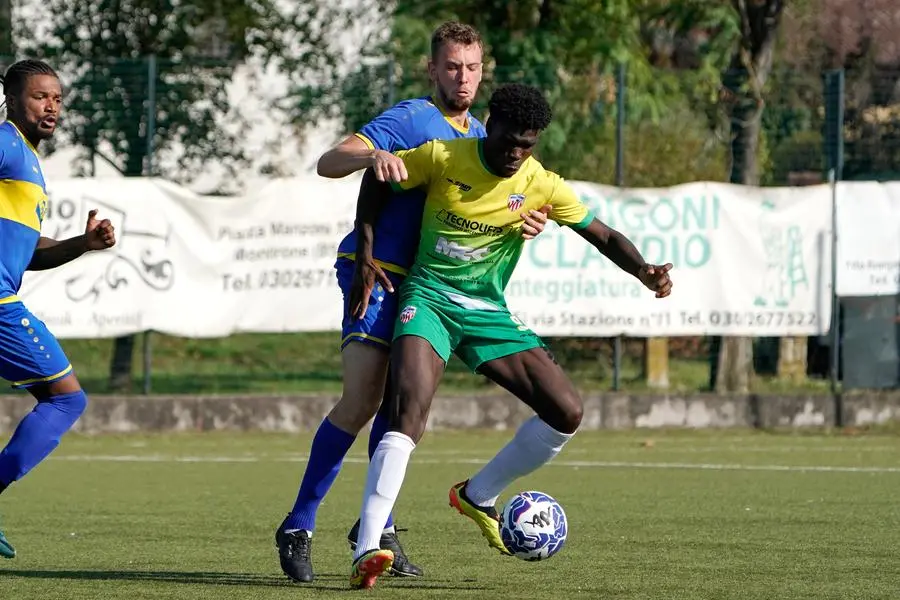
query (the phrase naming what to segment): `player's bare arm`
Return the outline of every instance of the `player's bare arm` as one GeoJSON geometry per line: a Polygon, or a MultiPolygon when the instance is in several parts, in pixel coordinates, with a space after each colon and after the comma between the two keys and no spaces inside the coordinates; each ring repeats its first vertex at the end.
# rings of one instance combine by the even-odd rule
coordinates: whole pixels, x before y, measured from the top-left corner
{"type": "Polygon", "coordinates": [[[394,292],[393,287],[388,277],[374,259],[374,229],[378,218],[390,200],[391,189],[388,184],[378,180],[373,168],[367,168],[364,174],[359,193],[356,216],[357,242],[354,277],[348,300],[351,315],[358,319],[363,317],[376,282],[381,284],[388,292],[394,292]]]}
{"type": "Polygon", "coordinates": [[[387,182],[399,182],[407,179],[407,171],[402,159],[387,151],[375,149],[371,149],[357,135],[351,135],[321,156],[317,164],[317,173],[321,176],[331,178],[341,178],[360,170],[368,168],[372,168],[378,181],[387,182]]]}
{"type": "Polygon", "coordinates": [[[115,229],[109,219],[98,220],[96,216],[98,211],[94,209],[89,212],[84,234],[64,240],[56,240],[45,237],[40,238],[30,263],[26,269],[34,271],[45,270],[55,268],[72,261],[89,251],[108,249],[116,244],[115,229]]]}
{"type": "Polygon", "coordinates": [[[611,228],[597,219],[593,220],[586,228],[577,231],[582,237],[620,268],[626,272],[636,277],[649,289],[655,292],[658,299],[666,297],[671,294],[672,283],[668,274],[673,266],[670,262],[664,265],[653,265],[646,262],[638,250],[630,240],[620,232],[611,228]]]}

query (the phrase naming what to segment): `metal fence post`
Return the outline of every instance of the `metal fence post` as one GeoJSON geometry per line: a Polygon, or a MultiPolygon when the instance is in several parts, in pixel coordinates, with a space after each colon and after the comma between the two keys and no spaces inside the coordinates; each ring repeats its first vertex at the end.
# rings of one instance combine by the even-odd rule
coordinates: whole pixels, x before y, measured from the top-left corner
{"type": "MultiPolygon", "coordinates": [[[[154,140],[156,125],[156,84],[158,76],[158,69],[157,58],[155,54],[150,54],[147,62],[148,68],[147,72],[148,82],[147,88],[148,92],[147,111],[146,144],[145,176],[152,177],[154,173],[154,140]]],[[[148,330],[143,332],[142,347],[143,378],[142,391],[144,395],[149,395],[151,391],[152,369],[152,332],[148,330]]]]}
{"type": "MultiPolygon", "coordinates": [[[[626,100],[626,67],[624,63],[617,64],[616,81],[616,152],[615,175],[615,184],[620,187],[624,185],[624,135],[626,100]]],[[[614,339],[613,366],[613,390],[619,391],[621,385],[622,335],[616,335],[614,339]]]]}
{"type": "Polygon", "coordinates": [[[837,186],[842,177],[842,171],[844,159],[843,152],[844,90],[844,70],[827,71],[824,75],[824,87],[826,112],[824,144],[827,161],[828,177],[832,193],[831,222],[831,267],[832,288],[831,301],[832,315],[830,327],[831,346],[829,375],[831,388],[835,405],[835,419],[837,427],[843,426],[843,410],[841,392],[839,382],[839,373],[841,340],[840,329],[840,299],[837,292],[837,245],[839,241],[837,229],[837,186]]]}

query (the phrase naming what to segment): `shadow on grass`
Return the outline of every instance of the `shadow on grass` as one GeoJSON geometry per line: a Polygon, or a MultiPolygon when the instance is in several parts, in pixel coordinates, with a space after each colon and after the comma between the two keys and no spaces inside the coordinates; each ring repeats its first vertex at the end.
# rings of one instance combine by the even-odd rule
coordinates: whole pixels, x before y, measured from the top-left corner
{"type": "MultiPolygon", "coordinates": [[[[11,576],[29,579],[46,579],[57,580],[145,582],[170,583],[197,585],[215,585],[265,587],[278,587],[317,590],[339,591],[343,590],[350,591],[347,574],[316,574],[316,582],[309,584],[297,584],[281,576],[240,573],[195,571],[134,571],[112,570],[16,570],[0,569],[0,573],[7,577],[11,576]]],[[[470,581],[462,581],[457,583],[385,578],[391,579],[391,583],[400,583],[402,588],[461,590],[486,589],[475,585],[470,581]]]]}

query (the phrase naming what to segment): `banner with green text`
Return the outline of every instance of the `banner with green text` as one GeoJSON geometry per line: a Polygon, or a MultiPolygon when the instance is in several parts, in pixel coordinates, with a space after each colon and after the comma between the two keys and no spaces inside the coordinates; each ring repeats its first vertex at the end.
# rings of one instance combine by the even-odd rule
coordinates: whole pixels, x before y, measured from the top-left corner
{"type": "Polygon", "coordinates": [[[635,279],[608,261],[574,231],[555,226],[527,245],[506,293],[510,307],[529,327],[546,336],[607,336],[619,334],[634,336],[720,335],[757,336],[809,335],[827,333],[830,319],[830,189],[826,186],[795,188],[758,188],[717,183],[693,183],[670,188],[626,189],[581,182],[569,182],[599,219],[631,239],[649,263],[672,263],[673,292],[669,298],[657,299],[635,279]]]}
{"type": "MultiPolygon", "coordinates": [[[[239,332],[340,331],[343,298],[335,280],[334,265],[338,243],[353,225],[359,177],[340,180],[306,177],[272,180],[242,198],[201,197],[171,182],[152,179],[75,179],[52,182],[44,216],[43,235],[62,239],[81,233],[89,210],[96,208],[117,227],[119,243],[109,251],[92,253],[58,269],[27,274],[19,297],[60,337],[109,337],[149,330],[190,337],[217,337],[239,332]]],[[[518,268],[506,291],[510,308],[538,334],[561,336],[668,336],[694,334],[770,336],[821,334],[829,324],[830,194],[827,188],[754,188],[703,182],[665,189],[627,189],[575,182],[571,184],[599,219],[629,236],[649,261],[674,264],[672,297],[658,300],[633,277],[618,269],[573,231],[553,225],[536,239],[525,243],[518,268]]]]}

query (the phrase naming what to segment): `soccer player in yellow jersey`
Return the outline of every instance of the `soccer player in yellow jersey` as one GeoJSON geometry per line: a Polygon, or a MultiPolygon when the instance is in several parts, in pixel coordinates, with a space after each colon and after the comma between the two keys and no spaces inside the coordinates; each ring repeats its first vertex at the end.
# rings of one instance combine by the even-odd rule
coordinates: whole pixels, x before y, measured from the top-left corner
{"type": "MultiPolygon", "coordinates": [[[[62,92],[59,79],[51,67],[42,61],[25,60],[12,64],[1,79],[8,119],[0,124],[0,278],[0,376],[18,388],[27,389],[38,402],[32,412],[25,416],[0,454],[0,494],[30,471],[54,449],[86,408],[87,399],[62,348],[44,324],[27,309],[17,296],[24,271],[50,269],[71,261],[88,251],[109,248],[115,244],[115,232],[109,220],[97,220],[95,210],[90,211],[84,235],[58,241],[39,235],[47,204],[47,192],[36,149],[41,141],[52,136],[59,120],[62,104],[62,92]]],[[[17,553],[0,531],[0,557],[13,558],[17,553]]]]}
{"type": "MultiPolygon", "coordinates": [[[[351,588],[372,588],[377,577],[391,567],[391,551],[378,549],[381,528],[399,493],[411,453],[424,432],[431,402],[451,352],[530,406],[537,414],[521,426],[510,443],[473,477],[450,488],[450,505],[477,523],[491,547],[508,555],[499,535],[496,502],[501,491],[518,478],[534,471],[557,455],[579,427],[583,410],[580,396],[539,337],[508,311],[503,293],[522,251],[523,212],[551,204],[550,219],[572,228],[612,262],[634,276],[661,299],[669,295],[672,287],[668,272],[673,265],[649,265],[628,238],[597,220],[560,176],[546,170],[531,154],[541,133],[551,122],[551,110],[539,89],[515,83],[499,88],[490,99],[487,138],[429,142],[412,150],[396,152],[404,162],[409,177],[398,185],[401,189],[422,188],[427,195],[416,261],[399,291],[399,314],[394,332],[392,362],[392,421],[371,459],[362,506],[360,531],[351,574],[351,588]]],[[[364,176],[356,214],[359,236],[355,279],[349,306],[357,318],[364,315],[373,286],[387,279],[372,257],[373,223],[391,191],[369,171],[364,176]]]]}

